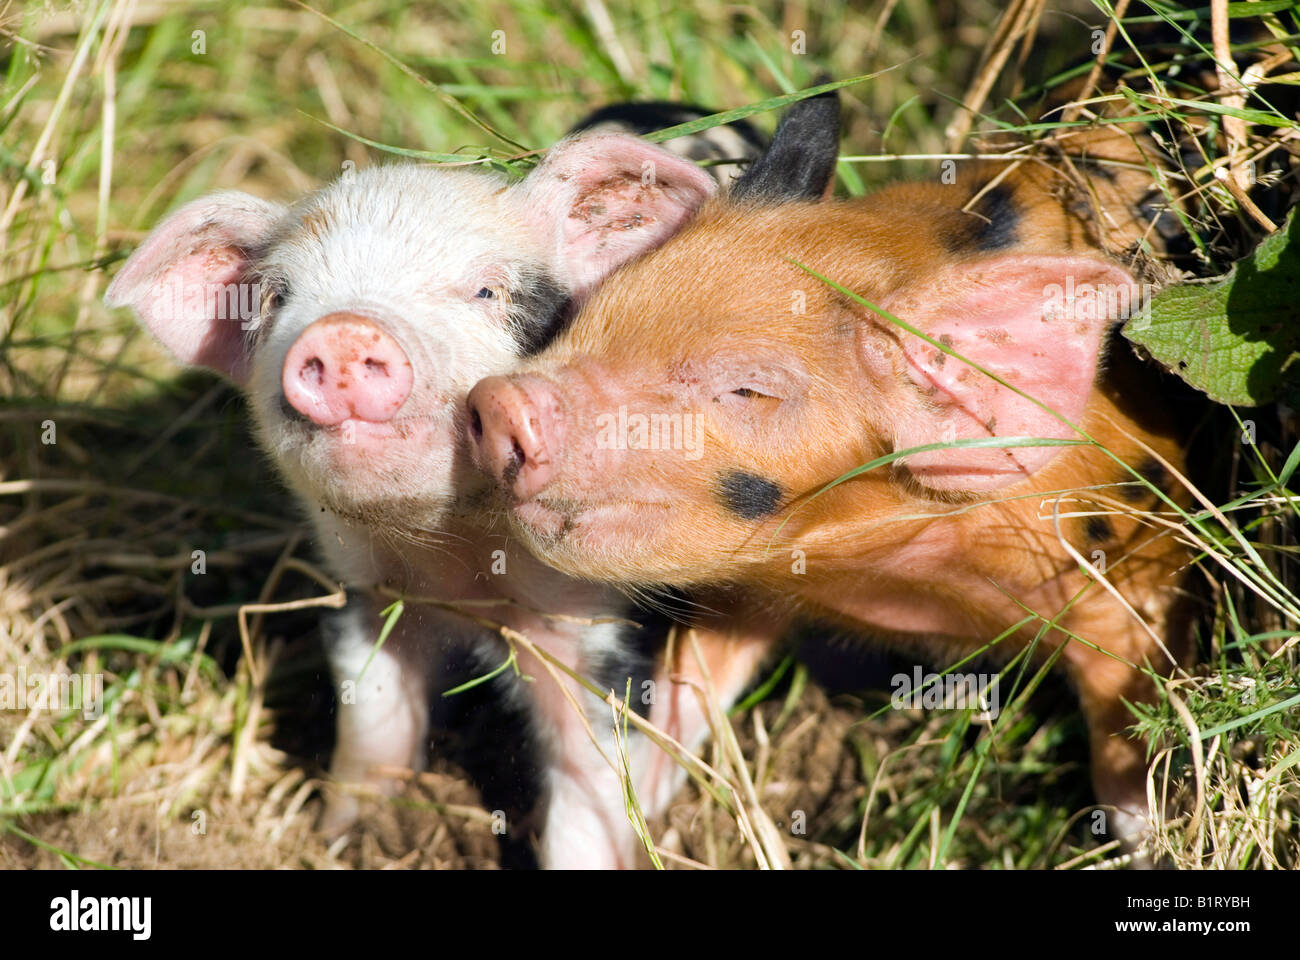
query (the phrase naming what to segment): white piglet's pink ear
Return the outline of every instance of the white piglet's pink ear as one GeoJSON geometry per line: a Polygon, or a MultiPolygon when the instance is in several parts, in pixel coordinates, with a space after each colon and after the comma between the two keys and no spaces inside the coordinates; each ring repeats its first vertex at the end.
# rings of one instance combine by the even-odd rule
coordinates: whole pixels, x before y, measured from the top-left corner
{"type": "Polygon", "coordinates": [[[534,224],[554,252],[571,292],[580,299],[618,266],[662,244],[684,226],[717,189],[715,181],[696,165],[631,135],[595,134],[574,137],[557,144],[520,186],[526,221],[534,224]]]}
{"type": "Polygon", "coordinates": [[[210,368],[241,384],[247,375],[246,334],[249,308],[258,309],[260,297],[250,274],[250,252],[263,243],[284,208],[243,193],[223,192],[190,202],[157,226],[120,269],[104,296],[107,306],[132,306],[142,322],[180,363],[210,368]]]}
{"type": "MultiPolygon", "coordinates": [[[[1118,265],[1089,257],[1012,255],[947,271],[921,289],[883,304],[896,316],[1078,425],[1093,388],[1103,338],[1112,321],[1136,308],[1137,287],[1132,277],[1118,265]]],[[[911,377],[925,399],[917,410],[901,418],[895,433],[895,449],[990,436],[1074,439],[1079,435],[1055,416],[956,357],[948,355],[913,334],[900,333],[911,377]]],[[[907,457],[904,462],[917,481],[934,490],[979,492],[997,489],[1027,478],[1061,452],[1058,446],[961,448],[925,452],[907,457]]]]}

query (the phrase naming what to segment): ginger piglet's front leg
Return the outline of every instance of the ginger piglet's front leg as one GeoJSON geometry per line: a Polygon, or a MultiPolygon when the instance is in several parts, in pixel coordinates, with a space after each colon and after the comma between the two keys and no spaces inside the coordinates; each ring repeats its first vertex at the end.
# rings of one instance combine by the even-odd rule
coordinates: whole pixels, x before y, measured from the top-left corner
{"type": "Polygon", "coordinates": [[[1092,779],[1096,795],[1101,804],[1114,807],[1108,833],[1136,855],[1136,864],[1149,865],[1149,859],[1140,850],[1163,811],[1150,810],[1146,781],[1148,762],[1146,743],[1128,731],[1138,721],[1127,703],[1154,704],[1159,698],[1158,682],[1151,672],[1168,677],[1186,662],[1188,644],[1182,618],[1175,609],[1147,619],[1146,628],[1110,598],[1098,598],[1084,622],[1075,621],[1070,628],[1079,636],[1096,642],[1098,649],[1075,640],[1068,641],[1064,655],[1089,731],[1092,779]]]}

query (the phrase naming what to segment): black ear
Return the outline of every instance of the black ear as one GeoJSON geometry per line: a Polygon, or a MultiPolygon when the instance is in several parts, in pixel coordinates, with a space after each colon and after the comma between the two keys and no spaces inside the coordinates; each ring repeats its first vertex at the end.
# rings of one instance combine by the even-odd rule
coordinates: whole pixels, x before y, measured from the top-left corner
{"type": "MultiPolygon", "coordinates": [[[[733,185],[730,195],[733,200],[769,203],[820,199],[833,179],[839,148],[839,105],[837,92],[831,91],[792,104],[782,117],[771,144],[733,185]]],[[[818,83],[828,82],[828,78],[818,78],[818,83]]]]}

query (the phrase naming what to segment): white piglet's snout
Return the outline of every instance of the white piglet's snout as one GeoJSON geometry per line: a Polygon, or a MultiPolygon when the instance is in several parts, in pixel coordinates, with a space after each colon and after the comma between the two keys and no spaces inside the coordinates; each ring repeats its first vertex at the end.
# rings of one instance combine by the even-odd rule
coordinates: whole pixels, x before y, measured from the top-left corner
{"type": "Polygon", "coordinates": [[[410,395],[413,379],[412,364],[396,341],[373,322],[354,314],[334,313],[313,323],[294,343],[285,359],[282,382],[285,399],[294,410],[318,425],[333,426],[353,418],[377,423],[392,420],[410,395]]]}

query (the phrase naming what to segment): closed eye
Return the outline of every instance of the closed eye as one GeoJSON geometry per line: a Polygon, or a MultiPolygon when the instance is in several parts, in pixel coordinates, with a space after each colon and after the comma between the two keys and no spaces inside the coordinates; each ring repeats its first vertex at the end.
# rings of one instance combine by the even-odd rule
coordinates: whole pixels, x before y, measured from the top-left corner
{"type": "Polygon", "coordinates": [[[713,403],[727,408],[745,420],[777,414],[788,406],[799,407],[808,394],[810,380],[805,368],[797,357],[782,352],[769,355],[747,356],[715,356],[701,372],[702,386],[713,403]]]}
{"type": "Polygon", "coordinates": [[[740,387],[715,396],[713,402],[749,415],[772,412],[784,402],[782,398],[751,387],[740,387]]]}

